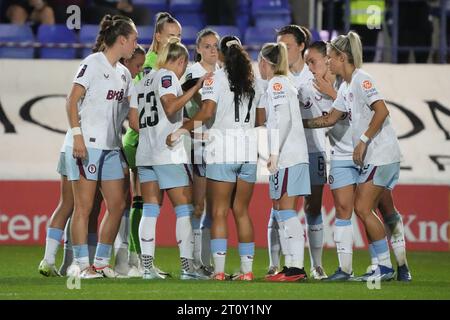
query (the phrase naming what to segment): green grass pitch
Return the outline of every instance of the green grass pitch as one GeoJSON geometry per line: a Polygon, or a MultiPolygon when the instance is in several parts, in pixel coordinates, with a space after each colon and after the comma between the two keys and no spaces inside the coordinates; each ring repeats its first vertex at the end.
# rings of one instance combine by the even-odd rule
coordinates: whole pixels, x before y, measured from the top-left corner
{"type": "MultiPolygon", "coordinates": [[[[450,254],[446,252],[408,252],[408,258],[413,277],[412,283],[401,283],[397,281],[382,282],[380,290],[374,289],[370,290],[365,283],[348,282],[344,283],[327,283],[311,280],[301,283],[269,283],[264,281],[268,260],[266,249],[256,249],[254,271],[257,280],[252,282],[182,281],[178,279],[179,269],[178,248],[157,248],[156,257],[156,264],[162,269],[173,274],[173,279],[147,281],[140,279],[107,279],[81,280],[81,289],[68,290],[66,283],[67,278],[45,278],[38,273],[37,267],[43,255],[43,247],[0,246],[0,300],[15,299],[122,299],[185,300],[198,299],[202,300],[253,299],[263,300],[284,299],[290,300],[321,299],[436,299],[450,299],[450,254]]],[[[368,265],[369,257],[367,251],[355,251],[354,256],[355,274],[359,275],[363,273],[368,265]]],[[[328,274],[332,273],[338,264],[335,249],[324,250],[324,265],[328,274]]],[[[227,272],[232,273],[238,271],[239,259],[236,249],[230,248],[227,257],[227,272]]],[[[305,249],[306,270],[309,271],[309,252],[305,249]]],[[[56,261],[61,261],[61,251],[56,261]]]]}

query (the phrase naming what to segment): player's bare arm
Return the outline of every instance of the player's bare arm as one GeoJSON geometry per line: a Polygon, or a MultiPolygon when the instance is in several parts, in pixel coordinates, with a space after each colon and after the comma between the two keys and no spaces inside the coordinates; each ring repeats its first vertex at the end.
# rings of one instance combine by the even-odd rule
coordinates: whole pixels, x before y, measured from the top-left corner
{"type": "Polygon", "coordinates": [[[323,116],[310,119],[303,119],[303,122],[304,128],[308,128],[310,129],[315,128],[319,128],[330,127],[334,126],[339,119],[344,115],[344,112],[332,108],[329,114],[323,116]]]}
{"type": "Polygon", "coordinates": [[[167,94],[161,97],[161,102],[166,113],[168,117],[173,115],[185,106],[188,101],[191,100],[195,93],[197,93],[201,88],[203,84],[204,79],[211,76],[211,72],[203,76],[197,81],[196,85],[189,89],[182,95],[178,97],[172,94],[167,94]]]}
{"type": "Polygon", "coordinates": [[[216,108],[216,102],[209,100],[204,100],[201,108],[194,117],[190,120],[184,123],[182,127],[177,130],[167,137],[166,142],[167,146],[172,146],[176,142],[180,136],[184,134],[189,134],[193,130],[201,125],[206,122],[214,116],[216,108]]]}
{"type": "MultiPolygon", "coordinates": [[[[84,87],[78,84],[74,84],[69,95],[67,99],[66,105],[68,116],[69,124],[72,129],[80,127],[80,120],[78,114],[78,101],[84,96],[86,91],[84,87]]],[[[86,158],[87,152],[83,137],[81,131],[76,131],[72,130],[74,142],[73,143],[73,155],[75,158],[82,159],[86,158]]]]}
{"type": "MultiPolygon", "coordinates": [[[[375,112],[369,124],[369,126],[364,135],[366,137],[370,140],[375,136],[377,132],[379,132],[385,120],[389,114],[389,112],[383,100],[378,100],[371,105],[371,109],[375,112]]],[[[355,148],[353,154],[353,159],[356,164],[363,166],[368,142],[363,142],[365,141],[360,140],[358,144],[355,148]]]]}

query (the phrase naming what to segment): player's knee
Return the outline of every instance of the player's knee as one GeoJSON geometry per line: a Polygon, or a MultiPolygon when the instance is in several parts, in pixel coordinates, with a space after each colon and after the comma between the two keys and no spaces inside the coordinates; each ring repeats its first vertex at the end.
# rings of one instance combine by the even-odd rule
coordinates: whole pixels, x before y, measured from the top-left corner
{"type": "Polygon", "coordinates": [[[352,214],[352,204],[335,203],[336,216],[341,219],[350,219],[352,214]]]}
{"type": "Polygon", "coordinates": [[[364,220],[366,216],[371,213],[371,209],[368,205],[361,201],[356,201],[355,203],[354,210],[357,216],[363,220],[364,220]]]}
{"type": "Polygon", "coordinates": [[[202,203],[200,204],[195,204],[194,209],[194,216],[197,218],[201,218],[202,215],[204,211],[204,204],[202,203]]]}

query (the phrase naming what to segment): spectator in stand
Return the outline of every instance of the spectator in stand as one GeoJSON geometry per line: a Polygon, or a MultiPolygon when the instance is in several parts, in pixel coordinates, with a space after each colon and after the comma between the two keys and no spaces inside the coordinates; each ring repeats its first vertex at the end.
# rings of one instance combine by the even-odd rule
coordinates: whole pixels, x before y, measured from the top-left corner
{"type": "Polygon", "coordinates": [[[55,24],[55,18],[53,9],[48,5],[46,1],[42,0],[36,0],[22,1],[18,1],[10,1],[10,3],[6,10],[6,17],[8,21],[14,24],[25,24],[26,22],[30,22],[34,25],[45,24],[55,24]]]}

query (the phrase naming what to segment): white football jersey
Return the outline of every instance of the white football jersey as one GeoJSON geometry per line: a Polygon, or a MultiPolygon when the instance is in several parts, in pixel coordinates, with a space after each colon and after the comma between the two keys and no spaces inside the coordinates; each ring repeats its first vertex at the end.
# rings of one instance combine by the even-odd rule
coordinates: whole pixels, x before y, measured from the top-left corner
{"type": "Polygon", "coordinates": [[[308,81],[309,80],[314,78],[314,76],[309,69],[309,68],[305,62],[303,69],[300,72],[296,73],[292,73],[292,72],[288,75],[297,90],[301,87],[303,83],[308,81]]]}
{"type": "Polygon", "coordinates": [[[123,114],[127,114],[128,104],[123,103],[128,97],[132,83],[131,75],[128,69],[118,62],[115,67],[111,65],[103,52],[98,52],[90,55],[83,60],[73,82],[84,87],[86,91],[85,96],[79,101],[78,110],[80,121],[80,125],[83,135],[86,147],[107,150],[117,149],[121,147],[121,136],[122,124],[124,119],[123,114]]]}
{"type": "Polygon", "coordinates": [[[278,169],[290,167],[297,164],[309,162],[307,146],[297,94],[297,90],[289,78],[284,76],[275,76],[268,82],[267,97],[269,111],[268,114],[267,125],[269,141],[269,150],[270,154],[279,154],[278,165],[278,169]]]}
{"type": "Polygon", "coordinates": [[[136,166],[143,166],[190,163],[188,152],[190,145],[185,142],[191,138],[184,136],[174,147],[168,147],[166,143],[167,136],[182,126],[183,120],[183,109],[181,109],[171,117],[167,116],[160,99],[165,95],[170,94],[180,97],[183,93],[180,83],[175,73],[163,68],[156,71],[153,70],[144,77],[136,86],[136,92],[133,96],[131,102],[131,108],[138,106],[139,124],[139,142],[136,157],[136,166]]]}
{"type": "MultiPolygon", "coordinates": [[[[324,112],[328,112],[332,102],[331,98],[321,93],[313,87],[315,79],[310,77],[309,79],[302,81],[298,87],[298,96],[300,104],[300,109],[303,119],[310,119],[322,116],[324,112]]],[[[325,134],[326,130],[325,128],[319,129],[311,129],[305,128],[305,135],[309,153],[325,152],[326,148],[325,134]]]]}
{"type": "Polygon", "coordinates": [[[65,152],[66,147],[72,147],[73,145],[73,138],[71,129],[69,128],[66,133],[65,136],[63,144],[60,150],[60,152],[65,152]]]}
{"type": "MultiPolygon", "coordinates": [[[[330,158],[332,160],[353,160],[353,151],[352,132],[349,119],[348,113],[345,113],[342,118],[338,120],[334,126],[328,131],[328,135],[331,147],[330,158]]],[[[332,108],[338,109],[334,106],[339,105],[345,105],[345,86],[343,86],[344,82],[342,82],[339,87],[336,100],[334,100],[330,106],[330,110],[332,108]]]]}
{"type": "Polygon", "coordinates": [[[257,162],[257,134],[255,128],[256,107],[258,104],[262,93],[255,87],[255,96],[251,100],[243,96],[240,103],[235,103],[234,94],[230,89],[229,81],[225,69],[220,69],[214,73],[212,78],[205,80],[202,91],[202,100],[213,100],[216,104],[216,108],[215,117],[206,123],[209,138],[206,147],[206,163],[239,163],[247,161],[257,162]]]}
{"type": "Polygon", "coordinates": [[[268,112],[267,103],[267,95],[268,81],[261,78],[257,78],[255,79],[255,83],[257,90],[257,91],[262,92],[259,102],[256,107],[258,108],[265,109],[266,109],[266,120],[267,118],[267,110],[268,112]]]}
{"type": "MultiPolygon", "coordinates": [[[[330,156],[331,160],[352,160],[353,146],[349,120],[348,121],[347,112],[332,128],[316,129],[305,129],[305,133],[308,145],[308,151],[315,147],[314,152],[325,151],[325,133],[328,133],[328,135],[331,147],[330,156]],[[313,134],[315,130],[323,133],[313,134]],[[315,145],[312,148],[311,144],[315,145]]],[[[340,96],[338,91],[337,100],[333,102],[332,98],[319,92],[314,86],[314,79],[311,79],[302,85],[299,91],[299,97],[303,119],[309,119],[328,114],[334,103],[341,103],[342,95],[340,96]]]]}
{"type": "MultiPolygon", "coordinates": [[[[356,69],[353,74],[350,84],[345,82],[342,84],[345,102],[345,106],[341,104],[335,104],[334,107],[338,110],[349,113],[349,119],[351,124],[353,145],[355,148],[360,141],[361,135],[366,132],[375,112],[371,109],[371,105],[378,100],[384,100],[378,91],[372,77],[361,69],[356,69]]],[[[401,161],[401,154],[398,140],[395,132],[391,124],[390,115],[385,120],[380,130],[371,140],[368,145],[366,155],[364,162],[365,165],[370,164],[378,166],[399,162],[401,161]]]]}

